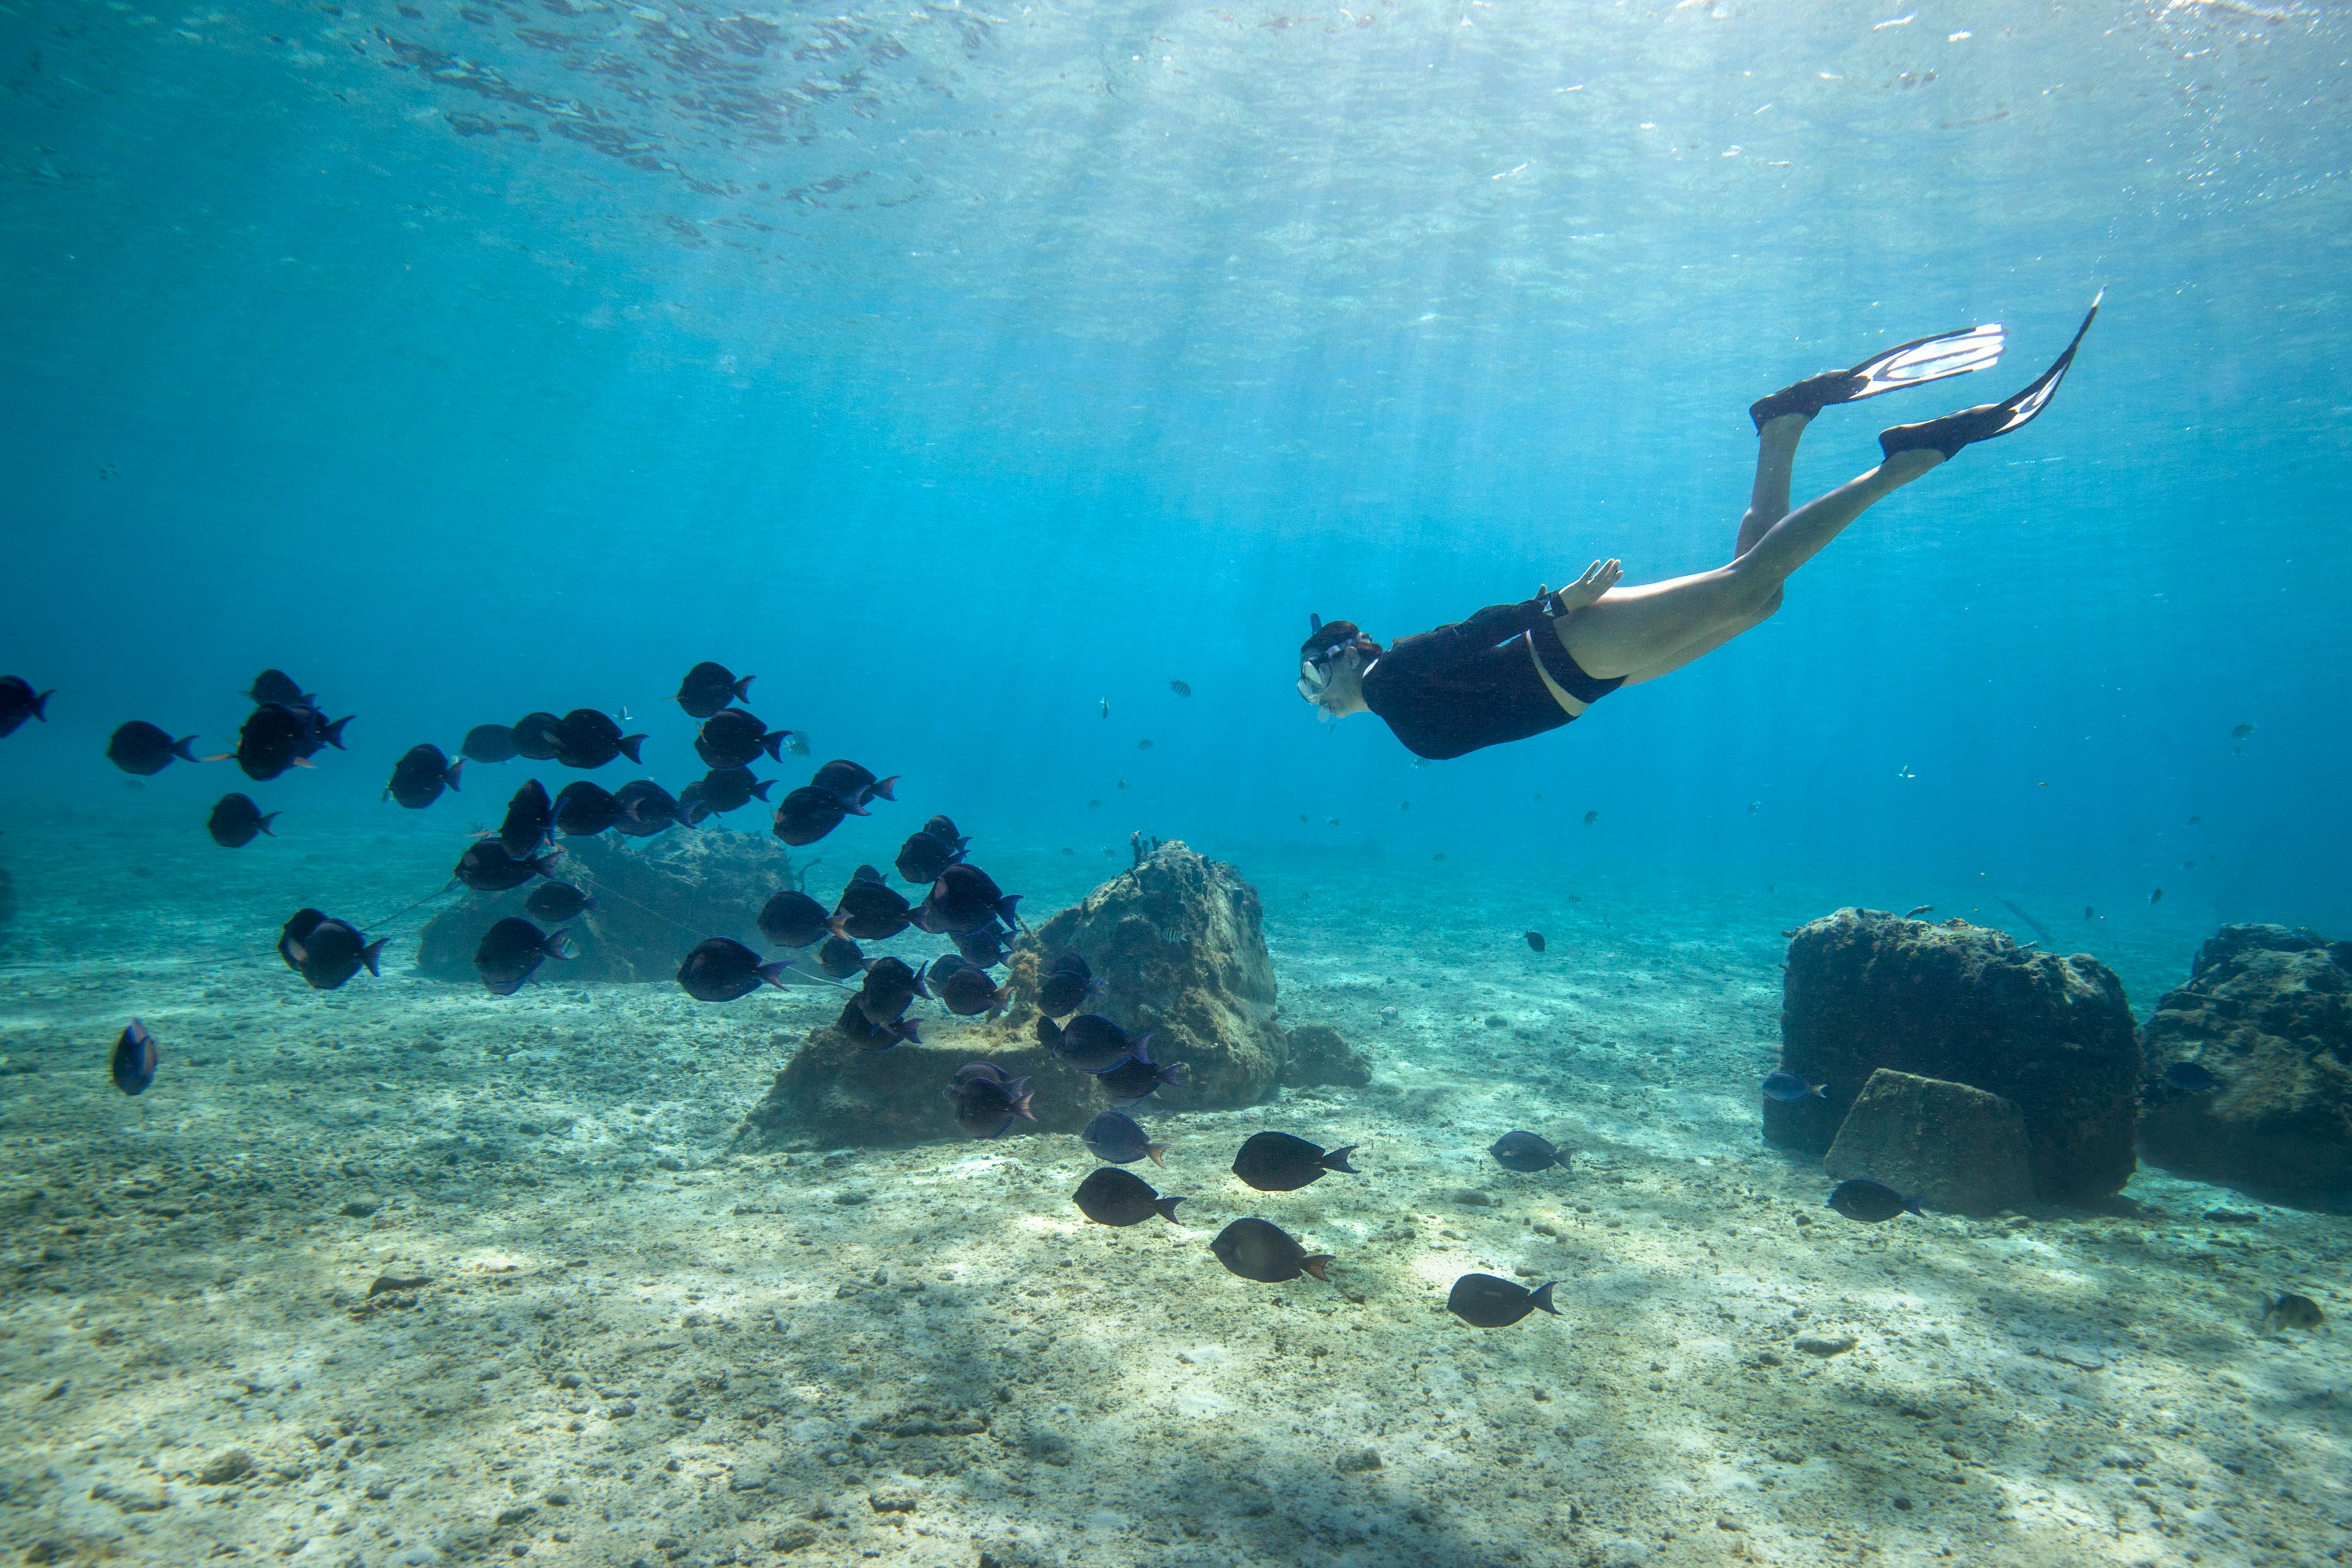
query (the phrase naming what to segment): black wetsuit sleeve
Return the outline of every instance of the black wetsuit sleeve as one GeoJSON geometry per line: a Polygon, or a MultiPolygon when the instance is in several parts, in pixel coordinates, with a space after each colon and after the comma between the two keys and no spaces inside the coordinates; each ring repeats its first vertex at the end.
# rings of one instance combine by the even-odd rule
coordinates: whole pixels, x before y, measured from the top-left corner
{"type": "Polygon", "coordinates": [[[1517,604],[1487,606],[1465,620],[1401,640],[1379,659],[1380,672],[1388,679],[1410,679],[1434,674],[1454,664],[1484,654],[1503,642],[1545,623],[1550,616],[1550,599],[1538,598],[1517,604]]]}

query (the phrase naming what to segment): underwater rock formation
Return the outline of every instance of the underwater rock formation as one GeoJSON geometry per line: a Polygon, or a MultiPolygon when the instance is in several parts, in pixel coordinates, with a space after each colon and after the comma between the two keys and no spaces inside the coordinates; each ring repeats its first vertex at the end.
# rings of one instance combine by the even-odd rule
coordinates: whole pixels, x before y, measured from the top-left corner
{"type": "MultiPolygon", "coordinates": [[[[579,948],[571,963],[546,966],[541,981],[672,982],[686,953],[706,937],[725,935],[768,952],[753,920],[773,892],[797,885],[793,856],[770,837],[721,830],[680,828],[666,833],[641,849],[609,835],[564,838],[555,876],[594,896],[596,907],[563,923],[579,948]]],[[[501,917],[530,918],[523,907],[537,881],[501,894],[467,893],[430,919],[421,932],[415,968],[430,978],[476,984],[473,954],[484,932],[501,917]]]]}
{"type": "Polygon", "coordinates": [[[2060,955],[2021,948],[2004,932],[1956,921],[1933,924],[1848,907],[1793,932],[1784,982],[1781,1067],[1827,1087],[1827,1100],[1764,1102],[1764,1134],[1769,1142],[1815,1154],[1825,1153],[1867,1079],[1879,1068],[1969,1085],[2011,1101],[2025,1124],[2036,1196],[2043,1202],[2092,1203],[2118,1193],[2135,1168],[2133,1129],[2139,1053],[2132,1017],[2117,976],[2089,954],[2060,955]]]}
{"type": "Polygon", "coordinates": [[[2352,943],[2273,925],[2225,925],[2197,954],[2188,984],[2164,995],[2142,1033],[2143,1070],[2139,1142],[2143,1157],[2168,1170],[2305,1199],[2340,1196],[2352,1188],[2352,943]],[[2165,1076],[2177,1063],[2201,1069],[2217,1082],[2209,1089],[2184,1089],[2165,1076]]]}
{"type": "Polygon", "coordinates": [[[13,921],[16,911],[16,900],[12,880],[5,868],[0,868],[0,926],[5,926],[13,921]]]}
{"type": "Polygon", "coordinates": [[[1178,1066],[1181,1082],[1130,1110],[1140,1119],[1161,1108],[1205,1109],[1253,1104],[1266,1098],[1282,1076],[1293,1041],[1304,1036],[1316,1073],[1345,1073],[1358,1058],[1333,1030],[1304,1025],[1287,1039],[1274,1021],[1276,984],[1263,933],[1260,897],[1233,868],[1171,841],[1020,940],[1009,965],[1014,1000],[1002,1019],[963,1026],[923,1016],[927,1043],[873,1050],[834,1024],[814,1030],[741,1125],[738,1142],[760,1148],[798,1140],[865,1145],[960,1135],[943,1092],[958,1066],[975,1059],[992,1060],[1013,1076],[1031,1076],[1035,1123],[1017,1122],[1011,1132],[1075,1131],[1110,1103],[1095,1080],[1065,1066],[1038,1043],[1035,999],[1045,967],[1066,950],[1081,952],[1106,989],[1085,1005],[1133,1032],[1150,1031],[1152,1061],[1178,1066]]]}
{"type": "Polygon", "coordinates": [[[2000,1096],[1960,1083],[1882,1068],[1871,1074],[1822,1159],[1823,1171],[1833,1179],[1869,1178],[1920,1199],[1931,1210],[1983,1217],[2029,1205],[2034,1196],[2025,1122],[2015,1105],[2000,1096]]]}
{"type": "Polygon", "coordinates": [[[1279,1078],[1284,1087],[1330,1085],[1359,1088],[1371,1081],[1370,1062],[1334,1028],[1327,1025],[1311,1023],[1294,1026],[1286,1031],[1287,1058],[1279,1078]]]}

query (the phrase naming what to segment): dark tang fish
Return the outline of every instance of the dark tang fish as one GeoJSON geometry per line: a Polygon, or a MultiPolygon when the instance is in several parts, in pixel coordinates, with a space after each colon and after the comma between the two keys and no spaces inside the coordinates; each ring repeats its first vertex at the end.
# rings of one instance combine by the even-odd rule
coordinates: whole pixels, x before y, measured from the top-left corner
{"type": "Polygon", "coordinates": [[[679,802],[664,788],[651,780],[637,780],[625,784],[612,796],[619,814],[613,826],[625,837],[653,837],[679,823],[679,802]]]}
{"type": "Polygon", "coordinates": [[[558,922],[572,919],[596,906],[594,898],[571,883],[561,881],[542,881],[526,900],[524,907],[529,913],[540,919],[558,922]]]}
{"type": "Polygon", "coordinates": [[[758,717],[745,709],[726,708],[709,716],[699,728],[695,743],[696,752],[713,769],[750,765],[763,751],[774,760],[780,760],[778,750],[787,732],[780,731],[771,733],[758,717]]]}
{"type": "Polygon", "coordinates": [[[423,743],[412,748],[398,760],[383,795],[409,809],[422,809],[436,802],[446,789],[457,790],[464,762],[453,763],[436,745],[423,743]]]}
{"type": "Polygon", "coordinates": [[[2212,1090],[2220,1086],[2220,1080],[2200,1064],[2181,1060],[2171,1063],[2163,1073],[2163,1080],[2171,1088],[2189,1093],[2201,1093],[2212,1090]]]}
{"type": "Polygon", "coordinates": [[[708,1002],[730,1002],[757,990],[762,983],[782,986],[781,976],[788,966],[782,962],[762,963],[758,955],[740,942],[726,937],[714,937],[698,943],[688,955],[677,973],[679,984],[693,998],[708,1002]]]}
{"type": "Polygon", "coordinates": [[[153,775],[175,759],[194,762],[198,760],[191,748],[196,737],[192,735],[174,740],[168,732],[145,721],[131,721],[115,729],[104,753],[116,766],[126,773],[141,776],[153,775]]]}
{"type": "Polygon", "coordinates": [[[698,779],[689,783],[678,795],[677,805],[677,820],[680,825],[691,827],[698,826],[714,813],[703,795],[703,780],[698,779]]]}
{"type": "Polygon", "coordinates": [[[754,778],[748,767],[711,769],[700,782],[700,798],[711,811],[721,814],[740,808],[755,797],[765,803],[768,791],[775,781],[754,778]]]}
{"type": "Polygon", "coordinates": [[[510,995],[520,989],[547,957],[568,961],[574,953],[563,930],[545,933],[529,920],[508,916],[495,922],[481,939],[474,957],[475,965],[486,987],[496,995],[510,995]]]}
{"type": "Polygon", "coordinates": [[[1780,1102],[1795,1102],[1809,1098],[1827,1099],[1824,1091],[1826,1085],[1811,1085],[1802,1077],[1795,1073],[1783,1069],[1772,1072],[1762,1080],[1761,1090],[1767,1096],[1780,1102]]]}
{"type": "Polygon", "coordinates": [[[821,766],[811,779],[814,785],[831,790],[853,805],[862,805],[877,796],[886,800],[895,800],[894,788],[899,775],[880,778],[860,764],[845,759],[835,759],[821,766]]]}
{"type": "Polygon", "coordinates": [[[949,933],[971,930],[1001,921],[1009,925],[1015,923],[1019,895],[1005,895],[988,874],[975,866],[960,863],[947,867],[932,885],[915,923],[927,931],[949,933]]]}
{"type": "Polygon", "coordinates": [[[1537,1134],[1514,1130],[1497,1139],[1487,1152],[1506,1169],[1526,1173],[1537,1173],[1554,1167],[1568,1168],[1573,1151],[1559,1149],[1537,1134]]]}
{"type": "Polygon", "coordinates": [[[341,731],[351,721],[351,716],[329,722],[324,713],[313,705],[284,704],[300,726],[301,737],[296,748],[298,756],[307,759],[330,743],[339,750],[346,749],[341,731]]]}
{"type": "Polygon", "coordinates": [[[779,805],[774,816],[773,835],[788,845],[801,847],[824,838],[837,826],[851,808],[831,791],[813,786],[803,786],[789,793],[779,805]]]}
{"type": "Polygon", "coordinates": [[[1072,1198],[1087,1218],[1104,1226],[1125,1226],[1139,1224],[1155,1215],[1174,1224],[1176,1205],[1186,1200],[1180,1196],[1160,1196],[1152,1186],[1129,1173],[1110,1164],[1096,1168],[1078,1186],[1072,1198]]]}
{"type": "Polygon", "coordinates": [[[624,736],[617,722],[601,710],[583,709],[572,710],[558,721],[552,735],[556,749],[554,760],[565,766],[586,770],[601,767],[624,755],[633,763],[641,763],[640,749],[646,734],[624,736]]]}
{"type": "Polygon", "coordinates": [[[240,728],[237,746],[232,755],[248,777],[260,782],[277,778],[307,756],[310,727],[303,713],[280,703],[265,703],[257,707],[240,728]]]}
{"type": "Polygon", "coordinates": [[[860,940],[884,940],[898,933],[910,924],[910,907],[907,900],[887,886],[879,871],[870,866],[860,865],[843,891],[828,923],[834,932],[860,940]]]}
{"type": "Polygon", "coordinates": [[[1252,1216],[1233,1220],[1211,1244],[1211,1250],[1231,1273],[1257,1282],[1276,1283],[1297,1278],[1303,1272],[1326,1280],[1326,1268],[1334,1255],[1309,1255],[1293,1237],[1271,1223],[1252,1216]]]}
{"type": "Polygon", "coordinates": [[[748,700],[748,689],[755,676],[734,677],[724,666],[707,660],[694,665],[687,673],[675,698],[686,714],[698,720],[708,720],[733,702],[748,700]]]}
{"type": "Polygon", "coordinates": [[[1547,940],[1543,933],[1532,930],[1524,933],[1525,939],[1531,950],[1538,953],[1544,952],[1547,948],[1547,940]]]}
{"type": "Polygon", "coordinates": [[[368,942],[362,933],[348,923],[305,909],[289,921],[279,943],[280,953],[314,990],[337,990],[364,966],[372,975],[379,974],[378,963],[383,940],[368,942]],[[303,928],[299,936],[295,931],[299,922],[303,928]]]}
{"type": "Polygon", "coordinates": [[[841,980],[859,973],[865,966],[865,957],[856,942],[845,937],[831,935],[817,947],[814,961],[820,972],[831,979],[841,980]]]}
{"type": "Polygon", "coordinates": [[[1288,1133],[1264,1131],[1246,1140],[1233,1163],[1232,1171],[1247,1184],[1260,1191],[1292,1191],[1309,1185],[1331,1171],[1357,1173],[1347,1159],[1356,1144],[1326,1151],[1320,1146],[1288,1133]]]}
{"type": "Polygon", "coordinates": [[[950,938],[960,955],[980,967],[995,967],[1005,963],[1009,951],[1003,939],[1006,934],[999,927],[988,926],[971,931],[950,933],[950,938]]]}
{"type": "Polygon", "coordinates": [[[553,713],[536,710],[527,714],[511,727],[510,737],[516,754],[532,761],[554,761],[558,754],[562,720],[553,713]]]}
{"type": "Polygon", "coordinates": [[[297,910],[283,926],[278,950],[288,968],[299,973],[300,962],[297,955],[301,941],[327,919],[323,912],[314,908],[306,907],[297,910]]]}
{"type": "Polygon", "coordinates": [[[960,846],[925,830],[919,830],[908,837],[896,858],[895,866],[900,877],[910,883],[926,884],[935,881],[945,869],[959,859],[961,852],[960,846]]]}
{"type": "Polygon", "coordinates": [[[1135,1054],[1104,1073],[1094,1075],[1115,1107],[1129,1108],[1154,1096],[1160,1087],[1179,1085],[1176,1067],[1152,1064],[1139,1042],[1135,1054]]]}
{"type": "Polygon", "coordinates": [[[1078,1070],[1096,1075],[1106,1073],[1140,1054],[1147,1059],[1150,1032],[1133,1037],[1110,1020],[1098,1015],[1082,1014],[1071,1019],[1067,1026],[1057,1027],[1041,1017],[1037,1032],[1040,1042],[1048,1046],[1059,1058],[1078,1070]]]}
{"type": "Polygon", "coordinates": [[[550,876],[557,856],[519,857],[510,854],[497,838],[478,839],[463,853],[452,874],[462,885],[479,892],[499,892],[520,887],[536,877],[550,876]]]}
{"type": "Polygon", "coordinates": [[[985,1139],[1002,1136],[1016,1119],[1034,1120],[1027,1078],[1013,1079],[992,1062],[974,1062],[959,1068],[954,1079],[945,1091],[960,1126],[972,1137],[985,1139]]]}
{"type": "Polygon", "coordinates": [[[110,1074],[115,1086],[126,1095],[136,1096],[148,1088],[155,1077],[159,1059],[158,1045],[141,1021],[134,1018],[121,1032],[114,1045],[110,1059],[110,1074]]]}
{"type": "Polygon", "coordinates": [[[1882,1184],[1865,1179],[1852,1179],[1839,1183],[1828,1198],[1828,1205],[1847,1218],[1866,1223],[1878,1223],[1889,1220],[1906,1211],[1916,1214],[1923,1213],[1917,1197],[1907,1198],[1882,1184]]]}
{"type": "Polygon", "coordinates": [[[1040,984],[1037,1000],[1040,1012],[1049,1017],[1061,1018],[1076,1012],[1089,998],[1104,990],[1103,984],[1094,979],[1086,960],[1075,951],[1062,953],[1040,984]]]}
{"type": "Polygon", "coordinates": [[[1485,1273],[1470,1273],[1458,1278],[1448,1295],[1447,1310],[1475,1327],[1496,1328],[1513,1325],[1538,1309],[1558,1316],[1550,1296],[1556,1281],[1548,1282],[1532,1290],[1506,1279],[1485,1273]]]}
{"type": "Polygon", "coordinates": [[[581,780],[567,784],[553,799],[553,826],[565,836],[590,837],[612,828],[620,820],[622,809],[613,794],[590,781],[581,780]]]}
{"type": "Polygon", "coordinates": [[[973,1016],[1001,1007],[1010,996],[985,971],[951,953],[935,960],[928,966],[926,982],[931,994],[951,1013],[960,1016],[973,1016]]]}
{"type": "Polygon", "coordinates": [[[806,948],[824,939],[829,929],[829,916],[824,906],[805,893],[786,889],[772,895],[757,917],[756,924],[761,934],[775,946],[793,949],[806,948]]]}
{"type": "Polygon", "coordinates": [[[1150,1141],[1142,1128],[1129,1117],[1118,1111],[1104,1111],[1092,1118],[1079,1135],[1084,1144],[1098,1158],[1115,1164],[1126,1164],[1148,1157],[1156,1164],[1165,1164],[1161,1157],[1171,1145],[1150,1141]]]}
{"type": "Polygon", "coordinates": [[[835,1026],[839,1030],[860,1041],[863,1049],[887,1050],[902,1040],[920,1044],[919,1019],[902,1017],[887,1024],[876,1024],[869,1021],[861,1011],[856,998],[853,997],[844,1007],[835,1026]]]}
{"type": "Polygon", "coordinates": [[[484,723],[469,730],[461,745],[461,753],[468,759],[486,764],[502,763],[512,759],[519,754],[512,726],[484,723]]]}
{"type": "Polygon", "coordinates": [[[298,681],[280,669],[270,668],[260,672],[244,695],[257,704],[276,703],[292,706],[316,707],[316,694],[304,691],[298,681]]]}
{"type": "Polygon", "coordinates": [[[511,796],[496,837],[510,854],[519,857],[529,857],[551,837],[554,820],[554,806],[543,786],[536,778],[529,780],[511,796]]]}
{"type": "Polygon", "coordinates": [[[870,1024],[878,1027],[895,1023],[917,995],[929,995],[922,970],[912,969],[893,955],[866,962],[865,981],[852,1005],[870,1024]]]}
{"type": "Polygon", "coordinates": [[[28,718],[46,721],[45,704],[55,689],[36,692],[29,683],[18,676],[0,677],[0,738],[12,733],[28,718]]]}
{"type": "Polygon", "coordinates": [[[216,802],[208,817],[207,831],[215,843],[224,847],[240,847],[249,843],[258,835],[271,835],[268,825],[279,813],[262,814],[254,801],[241,793],[229,793],[216,802]]]}

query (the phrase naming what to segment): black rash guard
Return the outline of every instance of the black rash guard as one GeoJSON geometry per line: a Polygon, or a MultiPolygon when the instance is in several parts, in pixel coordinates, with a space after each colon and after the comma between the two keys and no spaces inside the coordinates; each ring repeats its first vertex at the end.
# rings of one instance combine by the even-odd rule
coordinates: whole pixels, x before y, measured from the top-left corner
{"type": "Polygon", "coordinates": [[[1545,668],[1570,696],[1589,703],[1618,687],[1622,679],[1595,680],[1575,664],[1551,627],[1550,599],[1539,597],[1520,604],[1488,606],[1466,620],[1399,640],[1362,677],[1363,700],[1409,750],[1432,760],[1448,760],[1485,747],[1517,741],[1564,726],[1572,717],[1553,697],[1532,664],[1530,647],[1544,658],[1545,668]]]}

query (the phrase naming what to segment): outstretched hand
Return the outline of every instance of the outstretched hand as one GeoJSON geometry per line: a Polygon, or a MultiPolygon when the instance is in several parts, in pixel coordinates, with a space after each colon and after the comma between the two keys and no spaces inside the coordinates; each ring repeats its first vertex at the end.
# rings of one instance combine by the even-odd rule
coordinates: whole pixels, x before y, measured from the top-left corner
{"type": "Polygon", "coordinates": [[[1618,559],[1594,562],[1576,582],[1559,591],[1555,599],[1556,614],[1567,614],[1595,603],[1622,578],[1623,571],[1618,559]]]}

